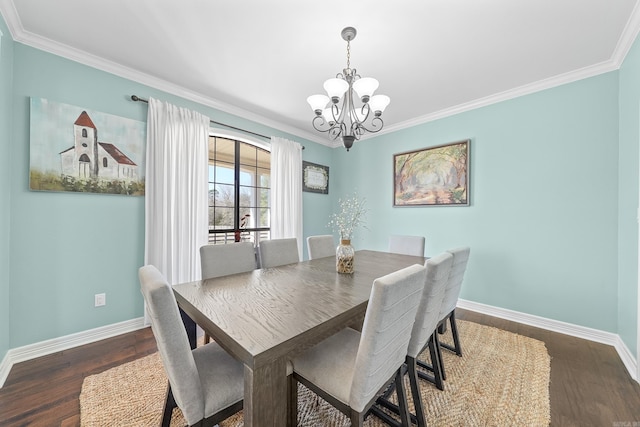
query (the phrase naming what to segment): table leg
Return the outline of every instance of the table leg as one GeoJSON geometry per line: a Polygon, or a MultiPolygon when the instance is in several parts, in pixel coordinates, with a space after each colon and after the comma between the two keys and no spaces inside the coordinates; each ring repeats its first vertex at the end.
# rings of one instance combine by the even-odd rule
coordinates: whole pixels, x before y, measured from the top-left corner
{"type": "Polygon", "coordinates": [[[244,427],[281,426],[287,426],[287,405],[288,401],[287,390],[286,361],[283,357],[254,370],[245,365],[244,374],[244,427]]]}
{"type": "Polygon", "coordinates": [[[197,332],[196,323],[180,308],[180,313],[187,335],[191,348],[191,349],[195,349],[197,346],[197,332]]]}

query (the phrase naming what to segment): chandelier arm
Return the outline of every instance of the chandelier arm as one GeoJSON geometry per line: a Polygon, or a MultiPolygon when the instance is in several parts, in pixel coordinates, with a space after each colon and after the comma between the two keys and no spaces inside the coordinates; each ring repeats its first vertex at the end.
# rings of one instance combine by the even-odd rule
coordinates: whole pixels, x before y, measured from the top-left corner
{"type": "MultiPolygon", "coordinates": [[[[334,121],[334,123],[340,123],[341,121],[340,119],[342,114],[339,109],[337,104],[332,104],[331,109],[332,116],[334,121]]],[[[344,110],[344,101],[343,103],[343,112],[344,110]]]]}
{"type": "Polygon", "coordinates": [[[346,133],[346,128],[344,124],[345,123],[341,123],[333,126],[329,129],[329,134],[334,141],[336,139],[342,135],[346,133]]]}
{"type": "Polygon", "coordinates": [[[371,124],[372,128],[367,127],[363,124],[362,124],[358,127],[360,127],[365,131],[371,133],[376,133],[383,129],[384,123],[380,116],[377,116],[372,119],[371,124]]]}
{"type": "Polygon", "coordinates": [[[358,139],[363,135],[366,129],[362,123],[353,123],[351,128],[352,132],[353,135],[358,139]]]}
{"type": "Polygon", "coordinates": [[[361,113],[363,117],[363,119],[358,121],[362,124],[364,124],[369,117],[371,111],[370,107],[368,103],[366,103],[362,105],[361,109],[361,113]],[[365,111],[366,109],[366,113],[365,115],[365,111]]]}
{"type": "Polygon", "coordinates": [[[377,130],[370,131],[373,132],[379,132],[384,126],[384,122],[380,116],[376,116],[372,119],[372,123],[371,121],[373,127],[377,127],[377,130]],[[379,122],[379,126],[378,126],[375,124],[379,122]]]}
{"type": "Polygon", "coordinates": [[[327,132],[332,128],[325,129],[321,128],[325,125],[329,125],[328,124],[324,118],[325,117],[319,116],[315,116],[312,120],[312,124],[315,130],[319,131],[320,132],[327,132]],[[318,120],[321,123],[317,124],[318,120]]]}

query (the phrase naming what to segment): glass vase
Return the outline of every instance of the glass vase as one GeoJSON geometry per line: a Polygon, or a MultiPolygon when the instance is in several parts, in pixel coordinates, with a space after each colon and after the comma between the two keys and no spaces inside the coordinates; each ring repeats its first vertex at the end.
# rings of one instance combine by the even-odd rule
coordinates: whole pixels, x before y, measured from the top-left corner
{"type": "Polygon", "coordinates": [[[350,274],[354,272],[354,265],[355,251],[349,240],[341,240],[339,245],[336,250],[336,269],[338,273],[350,274]]]}

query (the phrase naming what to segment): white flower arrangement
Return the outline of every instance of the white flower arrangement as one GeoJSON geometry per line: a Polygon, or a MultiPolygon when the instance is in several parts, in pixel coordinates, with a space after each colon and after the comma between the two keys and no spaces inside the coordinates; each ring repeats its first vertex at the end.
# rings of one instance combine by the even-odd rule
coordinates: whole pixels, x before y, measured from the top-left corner
{"type": "Polygon", "coordinates": [[[366,200],[365,198],[360,199],[355,192],[353,195],[345,198],[340,198],[338,202],[340,207],[340,213],[333,213],[327,226],[333,228],[334,231],[338,232],[341,240],[351,240],[354,230],[360,226],[366,229],[364,217],[368,210],[365,208],[366,200]]]}

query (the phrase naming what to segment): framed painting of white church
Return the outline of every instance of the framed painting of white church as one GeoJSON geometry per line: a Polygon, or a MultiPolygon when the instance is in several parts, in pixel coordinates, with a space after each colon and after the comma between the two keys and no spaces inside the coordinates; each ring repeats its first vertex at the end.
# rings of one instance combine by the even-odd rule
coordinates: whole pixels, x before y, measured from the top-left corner
{"type": "Polygon", "coordinates": [[[140,196],[145,194],[145,181],[144,152],[146,137],[146,123],[75,106],[31,97],[30,133],[30,189],[37,191],[74,192],[132,195],[140,196]]]}

